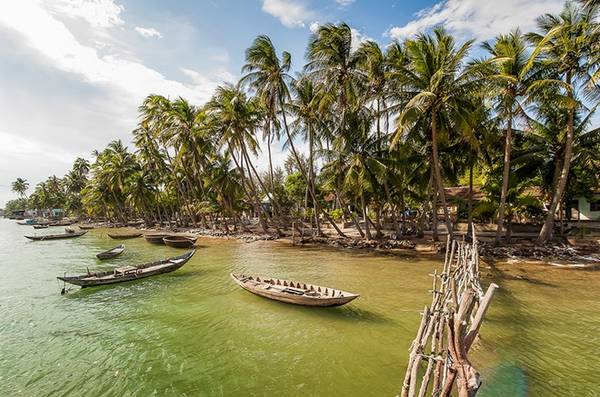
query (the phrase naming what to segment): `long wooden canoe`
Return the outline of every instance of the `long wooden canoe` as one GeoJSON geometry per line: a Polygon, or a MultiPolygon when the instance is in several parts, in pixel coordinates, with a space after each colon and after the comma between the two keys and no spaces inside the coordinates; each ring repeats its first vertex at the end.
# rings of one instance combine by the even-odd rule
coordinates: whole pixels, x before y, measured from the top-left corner
{"type": "Polygon", "coordinates": [[[33,228],[37,230],[38,229],[45,229],[50,227],[46,224],[35,224],[37,225],[33,225],[33,228]]]}
{"type": "Polygon", "coordinates": [[[95,226],[94,225],[86,224],[81,224],[77,226],[83,230],[91,230],[95,228],[95,226]]]}
{"type": "Polygon", "coordinates": [[[74,238],[82,236],[88,232],[86,231],[79,231],[81,232],[77,232],[58,234],[39,235],[29,236],[25,235],[24,238],[25,237],[31,240],[38,241],[52,240],[74,238]]]}
{"type": "Polygon", "coordinates": [[[110,238],[115,239],[129,239],[136,238],[142,236],[142,232],[136,232],[138,231],[134,232],[127,232],[107,233],[107,234],[110,238]]]}
{"type": "Polygon", "coordinates": [[[135,280],[165,273],[172,272],[182,267],[195,254],[195,249],[185,254],[178,256],[144,264],[137,266],[127,266],[116,268],[110,271],[90,273],[78,276],[70,276],[56,277],[61,281],[80,286],[83,288],[87,287],[111,284],[135,280]]]}
{"type": "Polygon", "coordinates": [[[97,258],[102,260],[104,259],[108,259],[116,257],[122,254],[125,250],[125,246],[126,245],[122,244],[120,245],[115,247],[111,249],[97,254],[97,258]]]}
{"type": "Polygon", "coordinates": [[[164,236],[163,241],[165,245],[176,248],[188,248],[193,247],[196,241],[197,241],[197,237],[179,236],[170,236],[165,238],[164,236]]]}
{"type": "Polygon", "coordinates": [[[254,294],[283,302],[308,306],[321,306],[323,307],[343,305],[359,297],[361,295],[349,292],[326,287],[280,279],[230,273],[231,276],[236,283],[244,289],[254,294]]]}

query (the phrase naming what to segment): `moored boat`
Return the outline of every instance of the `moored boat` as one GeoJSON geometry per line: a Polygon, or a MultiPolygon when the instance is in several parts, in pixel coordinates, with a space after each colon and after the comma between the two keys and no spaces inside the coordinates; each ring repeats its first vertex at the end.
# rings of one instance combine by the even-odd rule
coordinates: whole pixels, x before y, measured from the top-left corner
{"type": "Polygon", "coordinates": [[[82,236],[88,232],[86,231],[79,231],[81,232],[76,232],[59,234],[55,234],[39,235],[29,236],[25,235],[24,237],[34,241],[39,241],[52,240],[61,239],[74,238],[82,236]]]}
{"type": "Polygon", "coordinates": [[[164,244],[163,238],[164,239],[165,238],[172,237],[173,235],[169,233],[147,233],[149,234],[144,234],[144,237],[147,242],[155,244],[164,244]]]}
{"type": "Polygon", "coordinates": [[[45,229],[49,227],[47,224],[36,224],[38,225],[33,225],[33,228],[37,230],[38,229],[45,229]]]}
{"type": "Polygon", "coordinates": [[[176,248],[188,248],[193,247],[196,241],[197,241],[197,237],[187,236],[183,236],[173,235],[175,236],[163,237],[163,241],[165,245],[176,248]]]}
{"type": "Polygon", "coordinates": [[[120,244],[120,245],[115,247],[111,249],[97,254],[97,258],[102,260],[105,259],[110,259],[118,256],[122,254],[125,250],[125,246],[124,244],[120,244]]]}
{"type": "Polygon", "coordinates": [[[142,232],[136,231],[132,231],[128,232],[119,232],[107,233],[108,236],[113,239],[129,239],[136,238],[142,236],[142,232]]]}
{"type": "Polygon", "coordinates": [[[56,277],[61,281],[80,286],[83,288],[87,287],[111,284],[129,281],[174,271],[180,268],[191,259],[195,252],[195,249],[182,255],[136,266],[127,266],[116,268],[110,271],[90,273],[78,276],[70,276],[56,277]]]}
{"type": "Polygon", "coordinates": [[[271,299],[287,303],[309,306],[317,306],[326,307],[343,305],[359,297],[361,295],[349,292],[326,287],[280,279],[231,273],[230,275],[237,284],[244,289],[254,294],[271,299]]]}
{"type": "Polygon", "coordinates": [[[85,224],[81,224],[77,226],[79,227],[79,228],[83,230],[90,230],[95,228],[95,226],[93,225],[85,224]]]}

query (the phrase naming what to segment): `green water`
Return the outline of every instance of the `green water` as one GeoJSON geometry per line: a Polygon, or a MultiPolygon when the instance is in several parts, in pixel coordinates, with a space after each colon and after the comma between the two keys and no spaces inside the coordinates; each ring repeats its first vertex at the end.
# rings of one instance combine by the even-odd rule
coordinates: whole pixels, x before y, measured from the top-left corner
{"type": "MultiPolygon", "coordinates": [[[[430,272],[440,261],[418,257],[404,258],[311,248],[292,248],[279,243],[251,243],[206,239],[198,240],[201,246],[194,258],[179,271],[138,282],[83,290],[75,289],[61,297],[55,276],[150,260],[177,254],[183,251],[149,244],[142,239],[126,240],[127,253],[107,264],[96,261],[93,254],[116,245],[102,230],[94,230],[78,239],[30,243],[21,235],[34,232],[30,226],[19,226],[7,219],[0,222],[0,396],[329,396],[395,396],[401,385],[408,349],[419,322],[418,312],[429,300],[430,272]],[[297,307],[260,298],[240,289],[229,278],[230,271],[243,271],[313,282],[360,293],[361,297],[347,306],[326,309],[297,307]]],[[[483,337],[471,358],[482,373],[484,383],[480,396],[600,396],[600,301],[598,297],[599,273],[568,271],[534,265],[505,265],[485,271],[502,286],[483,327],[483,337]],[[529,280],[506,277],[526,270],[529,280]]]]}

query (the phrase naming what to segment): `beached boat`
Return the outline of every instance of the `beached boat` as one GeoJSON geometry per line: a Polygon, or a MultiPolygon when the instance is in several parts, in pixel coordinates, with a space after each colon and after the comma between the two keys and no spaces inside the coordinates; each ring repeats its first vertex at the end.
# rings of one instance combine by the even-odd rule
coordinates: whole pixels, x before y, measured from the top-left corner
{"type": "Polygon", "coordinates": [[[303,283],[286,280],[264,277],[245,275],[231,273],[231,277],[240,287],[254,294],[278,301],[295,304],[309,306],[319,306],[323,307],[344,305],[360,296],[361,295],[326,287],[303,283]]]}
{"type": "Polygon", "coordinates": [[[189,248],[193,246],[197,240],[197,237],[187,236],[179,236],[175,235],[175,236],[164,237],[163,240],[164,244],[171,247],[180,248],[189,248]]]}
{"type": "Polygon", "coordinates": [[[173,235],[169,233],[150,233],[144,235],[145,240],[150,243],[157,244],[164,244],[164,243],[163,239],[167,237],[172,237],[173,235]]]}
{"type": "Polygon", "coordinates": [[[134,280],[174,271],[182,267],[195,254],[195,249],[185,254],[158,261],[148,263],[138,266],[127,266],[116,268],[110,271],[90,273],[78,276],[70,276],[56,277],[61,281],[80,286],[83,288],[87,287],[111,284],[134,280]]]}
{"type": "Polygon", "coordinates": [[[20,220],[16,222],[17,224],[22,225],[36,225],[37,223],[38,222],[34,219],[23,219],[25,220],[20,220]]]}
{"type": "Polygon", "coordinates": [[[77,226],[79,227],[79,228],[83,230],[90,230],[95,228],[95,226],[93,225],[89,225],[81,224],[77,226]]]}
{"type": "Polygon", "coordinates": [[[125,250],[125,246],[126,245],[122,244],[120,245],[115,247],[111,249],[97,254],[97,258],[102,260],[104,259],[108,259],[116,257],[122,254],[125,250]]]}
{"type": "Polygon", "coordinates": [[[71,227],[67,227],[64,229],[66,233],[74,233],[75,231],[75,229],[71,227]]]}
{"type": "Polygon", "coordinates": [[[113,239],[129,239],[136,238],[142,236],[142,232],[136,231],[132,231],[134,232],[123,232],[107,233],[108,236],[113,239]]]}
{"type": "Polygon", "coordinates": [[[49,227],[47,224],[36,224],[38,225],[33,225],[33,228],[37,230],[38,229],[45,229],[49,227]]]}
{"type": "Polygon", "coordinates": [[[87,231],[79,231],[81,232],[77,232],[58,234],[39,235],[29,236],[25,235],[24,238],[25,237],[31,240],[37,241],[54,240],[59,239],[63,239],[79,237],[87,233],[87,231]]]}

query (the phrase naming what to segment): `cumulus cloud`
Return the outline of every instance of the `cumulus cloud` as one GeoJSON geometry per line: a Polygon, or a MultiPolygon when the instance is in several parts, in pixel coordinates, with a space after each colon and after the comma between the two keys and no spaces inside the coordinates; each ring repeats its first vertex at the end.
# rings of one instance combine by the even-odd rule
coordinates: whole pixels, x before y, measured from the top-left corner
{"type": "Polygon", "coordinates": [[[168,76],[138,60],[135,53],[116,49],[113,43],[119,40],[112,35],[110,28],[125,25],[119,16],[123,8],[111,1],[103,0],[87,1],[56,1],[50,6],[44,2],[32,0],[14,1],[0,13],[0,84],[3,88],[0,92],[0,141],[7,145],[0,145],[0,204],[13,196],[7,187],[15,177],[26,177],[33,185],[53,172],[60,176],[65,173],[76,156],[87,155],[94,149],[100,149],[111,140],[121,138],[127,143],[136,124],[137,107],[146,95],[153,93],[172,97],[183,96],[196,105],[206,102],[217,84],[234,78],[224,68],[206,72],[187,68],[180,82],[177,76],[168,76]],[[87,27],[83,30],[80,23],[71,24],[69,19],[83,20],[87,27]],[[98,45],[96,32],[103,32],[99,35],[107,45],[98,45]],[[113,3],[117,8],[107,7],[113,3]]]}
{"type": "Polygon", "coordinates": [[[262,9],[265,12],[279,19],[284,26],[292,28],[305,26],[305,22],[313,18],[314,16],[314,12],[308,9],[304,3],[299,0],[263,0],[262,9]]]}
{"type": "Polygon", "coordinates": [[[354,0],[335,0],[337,4],[338,4],[343,7],[348,6],[356,1],[354,0]]]}
{"type": "Polygon", "coordinates": [[[451,32],[463,38],[470,38],[474,37],[480,40],[486,40],[492,38],[500,33],[505,33],[517,27],[526,31],[535,28],[535,18],[544,13],[554,13],[560,11],[564,0],[530,0],[526,2],[519,0],[506,0],[493,2],[476,0],[447,0],[439,3],[430,8],[424,9],[417,13],[414,20],[403,26],[392,27],[387,33],[391,37],[397,39],[409,38],[419,32],[424,31],[438,25],[443,25],[451,32]]]}
{"type": "Polygon", "coordinates": [[[351,28],[351,47],[352,51],[353,51],[357,50],[361,43],[368,40],[373,40],[372,38],[362,33],[358,30],[354,28],[351,28]]]}
{"type": "Polygon", "coordinates": [[[163,37],[161,33],[156,29],[155,28],[151,28],[135,27],[135,31],[145,38],[151,38],[155,37],[157,38],[161,38],[163,37]]]}
{"type": "MultiPolygon", "coordinates": [[[[124,23],[120,16],[121,12],[125,9],[123,6],[116,3],[112,0],[43,0],[43,4],[52,12],[71,18],[80,18],[89,23],[92,27],[107,28],[118,25],[122,25],[124,23]]],[[[23,0],[24,3],[29,0],[23,0]]]]}

